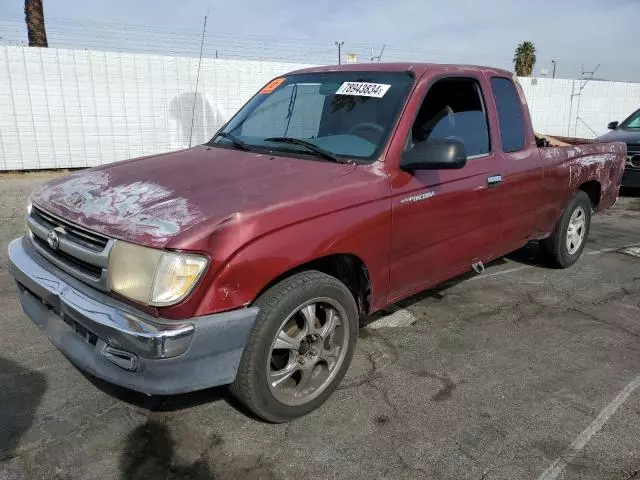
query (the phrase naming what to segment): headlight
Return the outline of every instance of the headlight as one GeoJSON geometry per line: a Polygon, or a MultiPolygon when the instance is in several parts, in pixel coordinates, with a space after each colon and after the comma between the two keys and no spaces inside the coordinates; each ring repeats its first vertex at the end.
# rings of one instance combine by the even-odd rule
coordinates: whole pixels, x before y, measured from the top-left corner
{"type": "Polygon", "coordinates": [[[165,306],[175,304],[188,295],[205,270],[208,262],[207,258],[201,255],[170,252],[140,246],[120,241],[116,241],[110,253],[109,264],[109,289],[131,299],[155,306],[165,306]]]}

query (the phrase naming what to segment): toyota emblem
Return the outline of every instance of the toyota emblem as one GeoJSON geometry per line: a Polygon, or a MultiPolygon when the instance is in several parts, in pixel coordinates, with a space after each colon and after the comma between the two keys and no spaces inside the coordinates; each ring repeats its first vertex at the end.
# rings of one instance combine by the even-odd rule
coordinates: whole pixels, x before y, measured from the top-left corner
{"type": "Polygon", "coordinates": [[[47,235],[47,241],[52,250],[57,250],[59,245],[59,238],[57,232],[54,230],[50,230],[47,235]]]}

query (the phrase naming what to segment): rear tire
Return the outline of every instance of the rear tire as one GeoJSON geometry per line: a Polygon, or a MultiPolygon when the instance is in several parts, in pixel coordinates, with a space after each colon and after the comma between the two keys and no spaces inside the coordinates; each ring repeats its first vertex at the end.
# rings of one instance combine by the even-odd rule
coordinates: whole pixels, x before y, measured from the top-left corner
{"type": "Polygon", "coordinates": [[[591,200],[585,192],[579,190],[569,203],[555,226],[551,236],[540,241],[540,248],[550,261],[552,265],[558,268],[566,268],[574,264],[581,255],[587,240],[591,222],[592,207],[591,200]]]}
{"type": "Polygon", "coordinates": [[[354,354],[358,328],[358,310],[352,294],[344,284],[332,276],[316,271],[305,271],[285,279],[265,291],[254,303],[260,310],[246,344],[231,392],[244,405],[255,414],[265,420],[275,423],[287,422],[317,409],[332,393],[345,375],[354,354]]]}

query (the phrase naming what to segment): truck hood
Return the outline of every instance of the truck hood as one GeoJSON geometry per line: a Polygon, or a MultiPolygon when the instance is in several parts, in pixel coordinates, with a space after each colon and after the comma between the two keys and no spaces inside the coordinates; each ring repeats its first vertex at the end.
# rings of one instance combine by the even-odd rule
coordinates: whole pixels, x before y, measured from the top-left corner
{"type": "Polygon", "coordinates": [[[65,219],[107,236],[153,247],[163,247],[172,238],[205,221],[212,225],[223,221],[232,214],[266,208],[291,201],[301,201],[326,189],[329,182],[352,172],[356,166],[307,159],[268,155],[216,147],[199,146],[191,149],[121,162],[80,172],[43,184],[33,192],[31,199],[34,204],[65,219]]]}
{"type": "Polygon", "coordinates": [[[628,144],[635,144],[640,145],[640,129],[626,129],[620,128],[613,131],[607,133],[597,138],[599,140],[611,142],[616,141],[620,141],[624,142],[628,144]]]}

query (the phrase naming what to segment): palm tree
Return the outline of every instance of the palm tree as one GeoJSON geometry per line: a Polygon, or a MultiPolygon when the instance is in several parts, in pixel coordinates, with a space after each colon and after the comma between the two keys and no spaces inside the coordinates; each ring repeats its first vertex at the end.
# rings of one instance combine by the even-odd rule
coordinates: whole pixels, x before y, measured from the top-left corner
{"type": "Polygon", "coordinates": [[[516,74],[519,76],[524,76],[526,77],[531,76],[536,60],[535,47],[532,41],[524,41],[516,48],[513,59],[516,74]]]}
{"type": "Polygon", "coordinates": [[[25,0],[25,5],[24,9],[25,13],[25,19],[28,32],[29,46],[40,47],[48,47],[48,43],[46,34],[43,9],[42,0],[25,0]]]}

